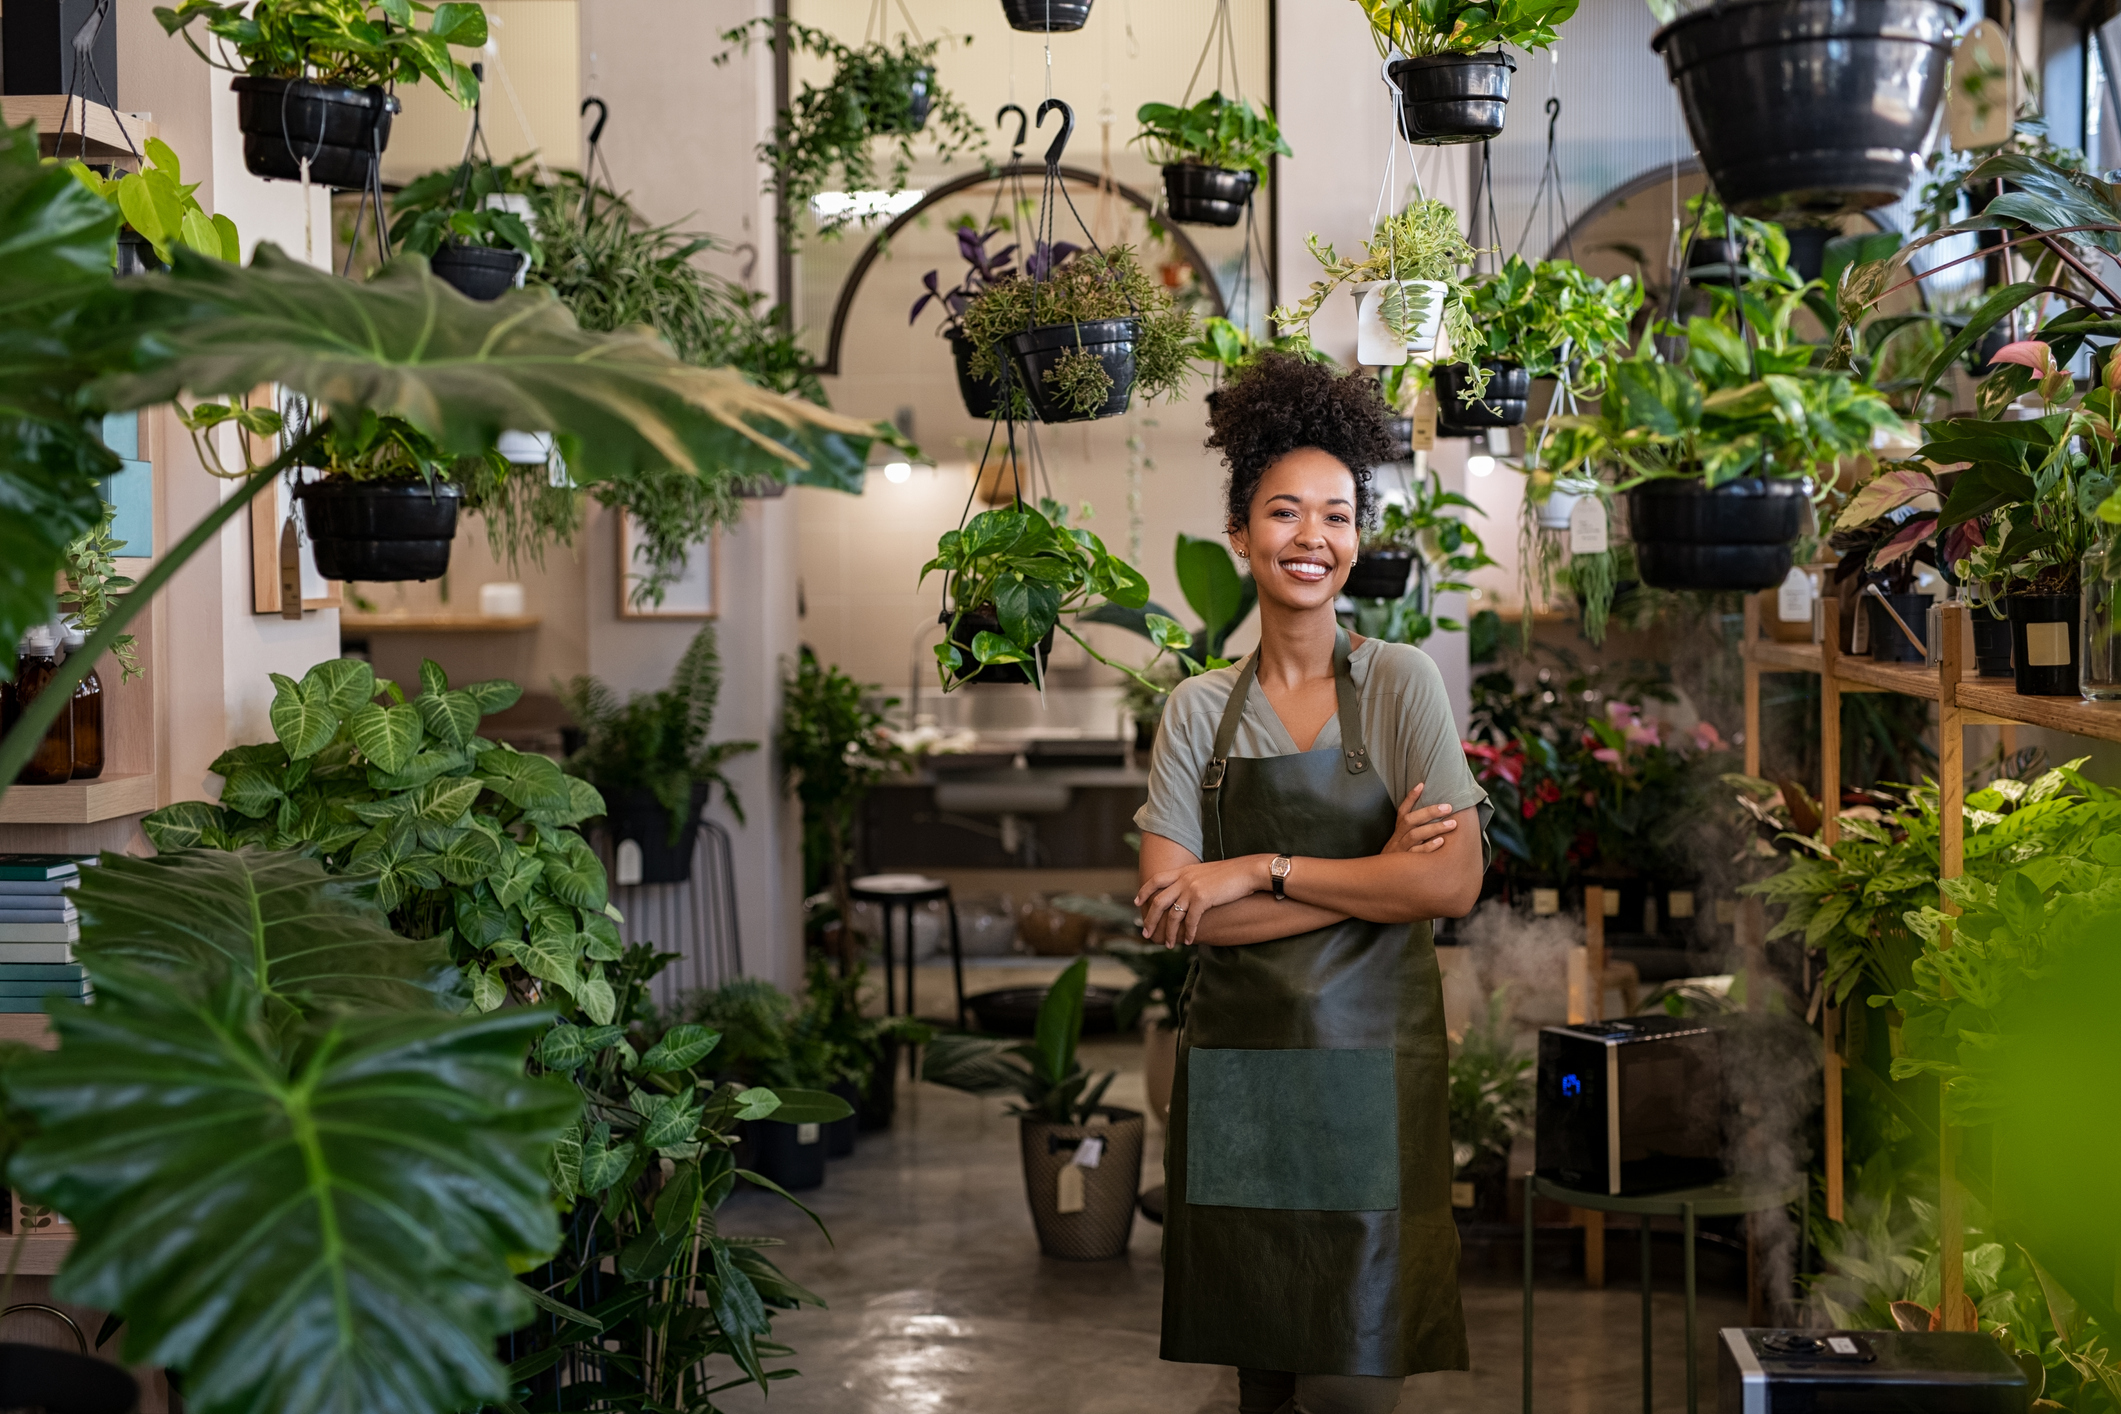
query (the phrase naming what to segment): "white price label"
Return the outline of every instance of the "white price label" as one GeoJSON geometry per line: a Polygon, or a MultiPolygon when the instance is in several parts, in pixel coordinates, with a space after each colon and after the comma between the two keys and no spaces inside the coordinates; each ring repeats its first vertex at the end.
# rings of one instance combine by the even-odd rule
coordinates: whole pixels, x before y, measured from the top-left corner
{"type": "Polygon", "coordinates": [[[801,1123],[796,1126],[796,1141],[799,1146],[807,1146],[819,1143],[822,1137],[821,1127],[820,1123],[801,1123]]]}
{"type": "Polygon", "coordinates": [[[1695,916],[1695,896],[1692,891],[1670,891],[1667,900],[1667,916],[1673,919],[1689,919],[1695,916]]]}
{"type": "Polygon", "coordinates": [[[1777,596],[1777,617],[1780,622],[1791,623],[1809,622],[1812,616],[1812,587],[1809,573],[1800,567],[1792,567],[1779,589],[1777,596]]]}
{"type": "Polygon", "coordinates": [[[1085,1169],[1096,1169],[1100,1164],[1105,1141],[1102,1137],[1092,1136],[1082,1140],[1075,1151],[1071,1161],[1075,1166],[1085,1169]]]}
{"type": "Polygon", "coordinates": [[[1603,502],[1597,495],[1585,495],[1571,511],[1569,522],[1570,552],[1572,556],[1604,553],[1609,549],[1608,516],[1603,502]]]}
{"type": "Polygon", "coordinates": [[[1560,911],[1560,893],[1558,889],[1550,888],[1534,888],[1532,892],[1533,912],[1535,916],[1557,915],[1560,911]]]}

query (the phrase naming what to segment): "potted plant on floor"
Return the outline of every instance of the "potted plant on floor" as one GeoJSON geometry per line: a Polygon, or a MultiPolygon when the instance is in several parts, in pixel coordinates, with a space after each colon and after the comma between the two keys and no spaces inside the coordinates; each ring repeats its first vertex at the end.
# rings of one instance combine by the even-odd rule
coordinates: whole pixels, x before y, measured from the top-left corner
{"type": "MultiPolygon", "coordinates": [[[[1459,271],[1472,263],[1478,253],[1460,231],[1455,210],[1437,199],[1418,199],[1406,211],[1382,219],[1361,257],[1340,257],[1332,245],[1307,235],[1305,244],[1323,268],[1323,275],[1296,304],[1276,309],[1271,317],[1280,330],[1298,337],[1308,349],[1310,323],[1328,296],[1345,284],[1357,294],[1357,361],[1368,366],[1388,367],[1406,364],[1409,355],[1434,351],[1441,335],[1452,349],[1478,347],[1478,336],[1459,271]]],[[[1485,393],[1487,374],[1477,369],[1469,380],[1476,397],[1485,393]]]]}
{"type": "Polygon", "coordinates": [[[1823,217],[1898,201],[1919,171],[1944,87],[1960,12],[1949,0],[1845,6],[1830,0],[1750,0],[1684,10],[1681,0],[1651,0],[1651,11],[1663,25],[1650,42],[1664,60],[1710,183],[1735,210],[1755,217],[1797,213],[1823,217]]]}
{"type": "Polygon", "coordinates": [[[1145,1084],[1150,1112],[1161,1124],[1168,1124],[1175,1074],[1178,1040],[1185,1018],[1185,988],[1194,960],[1195,948],[1111,944],[1105,949],[1135,973],[1136,981],[1115,1003],[1115,1022],[1122,1031],[1131,1029],[1138,1020],[1143,1022],[1145,1084]],[[1149,1018],[1147,1008],[1152,1005],[1162,1006],[1164,1014],[1149,1018]]]}
{"type": "Polygon", "coordinates": [[[741,824],[745,816],[724,768],[732,758],[757,749],[757,742],[708,741],[723,676],[714,627],[704,625],[675,665],[667,688],[633,695],[622,704],[610,688],[589,675],[577,676],[559,692],[561,702],[585,737],[583,746],[566,760],[566,771],[589,782],[606,802],[605,828],[611,836],[621,884],[663,884],[689,880],[699,821],[712,789],[719,786],[724,804],[741,824]]]}
{"type": "Polygon", "coordinates": [[[436,276],[471,299],[492,300],[517,284],[526,271],[543,262],[543,253],[525,213],[529,204],[524,184],[515,178],[514,165],[466,162],[458,167],[431,172],[406,184],[392,199],[393,222],[389,234],[399,253],[426,256],[436,276]]]}
{"type": "Polygon", "coordinates": [[[1498,986],[1488,997],[1481,1015],[1453,1046],[1448,1064],[1448,1107],[1453,1166],[1452,1205],[1454,1218],[1497,1223],[1506,1221],[1509,1193],[1508,1164],[1511,1147],[1531,1119],[1534,1099],[1534,1060],[1515,1046],[1507,986],[1498,986]]]}
{"type": "MultiPolygon", "coordinates": [[[[1138,571],[1110,553],[1093,533],[1068,526],[1066,509],[1049,500],[1036,509],[1019,504],[979,513],[961,530],[948,531],[939,539],[937,555],[922,568],[922,580],[935,571],[944,574],[947,607],[940,617],[948,632],[935,649],[944,691],[975,683],[1041,683],[1053,633],[1062,631],[1098,661],[1148,685],[1140,674],[1099,654],[1067,621],[1099,601],[1139,610],[1148,604],[1148,584],[1138,571]]],[[[1181,651],[1191,645],[1190,635],[1174,620],[1151,613],[1145,623],[1160,650],[1181,651]]]]}
{"type": "Polygon", "coordinates": [[[465,108],[477,98],[478,82],[468,63],[450,54],[451,47],[479,50],[489,38],[485,14],[478,4],[444,0],[432,7],[350,0],[181,0],[175,8],[157,7],[154,14],[167,33],[179,34],[207,64],[234,73],[246,168],[254,175],[356,190],[370,186],[399,104],[386,89],[427,79],[465,108]],[[201,47],[191,27],[200,21],[219,53],[201,47]],[[432,14],[425,29],[418,25],[415,11],[432,14]]]}
{"type": "Polygon", "coordinates": [[[1175,398],[1190,382],[1188,348],[1196,335],[1192,311],[1175,303],[1171,291],[1143,271],[1131,246],[1115,246],[1108,250],[1066,252],[1057,247],[1036,252],[1023,271],[988,285],[965,309],[960,326],[975,350],[968,369],[978,378],[1001,384],[1007,360],[1014,416],[1054,423],[1113,417],[1126,413],[1137,390],[1147,400],[1175,398]]]}
{"type": "Polygon", "coordinates": [[[1576,12],[1577,0],[1526,0],[1517,4],[1492,5],[1456,0],[1357,0],[1368,17],[1374,40],[1397,98],[1401,134],[1414,143],[1447,144],[1489,140],[1502,132],[1514,63],[1502,48],[1506,44],[1533,52],[1557,41],[1556,27],[1576,12]]]}
{"type": "Polygon", "coordinates": [[[167,266],[177,243],[204,255],[235,263],[241,260],[240,235],[234,222],[226,216],[208,213],[194,196],[199,184],[184,185],[178,154],[157,137],[145,141],[145,161],[138,171],[96,170],[79,161],[68,163],[68,170],[91,191],[117,207],[125,219],[118,233],[113,264],[120,277],[167,266]]]}
{"type": "MultiPolygon", "coordinates": [[[[840,1074],[835,1047],[792,998],[761,978],[736,978],[715,989],[693,993],[679,1007],[684,1020],[720,1037],[713,1060],[722,1082],[744,1089],[760,1088],[825,1094],[840,1074]]],[[[825,1183],[828,1148],[824,1121],[797,1117],[792,1110],[779,1121],[763,1114],[748,1126],[749,1169],[780,1190],[805,1191],[825,1183]]],[[[853,1107],[842,1099],[836,1105],[835,1121],[852,1115],[853,1107]]]]}
{"type": "Polygon", "coordinates": [[[1477,532],[1455,511],[1481,512],[1473,501],[1443,489],[1438,472],[1409,479],[1405,493],[1388,493],[1376,526],[1364,533],[1361,551],[1343,592],[1357,602],[1354,617],[1357,632],[1391,642],[1421,644],[1437,631],[1462,632],[1463,622],[1435,615],[1435,595],[1471,589],[1464,577],[1494,564],[1477,532]]]}
{"type": "Polygon", "coordinates": [[[1103,1260],[1124,1255],[1131,1234],[1140,1179],[1145,1126],[1141,1113],[1100,1103],[1114,1076],[1092,1077],[1078,1057],[1089,962],[1085,957],[1070,965],[1051,986],[1039,1008],[1034,1039],[1025,1042],[964,1035],[940,1035],[928,1049],[921,1072],[925,1080],[975,1094],[1015,1096],[1008,1112],[1020,1119],[1020,1143],[1027,1196],[1043,1254],[1071,1260],[1103,1260]]]}
{"type": "Polygon", "coordinates": [[[1596,371],[1608,351],[1628,346],[1632,321],[1642,303],[1642,287],[1629,275],[1609,281],[1593,278],[1570,260],[1551,260],[1530,264],[1514,254],[1495,273],[1469,281],[1468,304],[1479,342],[1473,347],[1454,347],[1455,360],[1435,368],[1439,420],[1459,429],[1516,426],[1525,421],[1532,381],[1551,378],[1561,385],[1562,398],[1597,397],[1597,386],[1580,386],[1582,370],[1596,371]],[[1479,364],[1489,378],[1484,395],[1473,392],[1470,365],[1479,364]]]}
{"type": "MultiPolygon", "coordinates": [[[[772,170],[767,187],[793,217],[838,176],[839,191],[901,193],[913,168],[916,136],[925,132],[934,140],[933,157],[942,163],[982,145],[982,133],[969,114],[937,80],[936,61],[943,40],[923,41],[900,34],[894,43],[879,39],[854,49],[823,30],[784,19],[761,17],[724,33],[721,41],[734,47],[714,56],[718,67],[756,43],[782,43],[833,65],[833,76],[822,88],[807,81],[777,117],[772,137],[758,146],[759,160],[772,170]],[[894,149],[888,176],[878,170],[876,147],[880,141],[894,149]]],[[[830,239],[855,222],[879,213],[851,208],[814,210],[820,235],[830,239]]],[[[784,241],[792,247],[797,237],[793,219],[786,223],[784,241]]]]}
{"type": "Polygon", "coordinates": [[[1230,227],[1242,220],[1254,192],[1265,185],[1272,156],[1294,156],[1269,109],[1256,109],[1241,99],[1228,99],[1219,90],[1189,108],[1151,102],[1138,108],[1137,121],[1143,126],[1131,143],[1141,144],[1150,160],[1161,167],[1169,217],[1178,223],[1230,227]]]}
{"type": "MultiPolygon", "coordinates": [[[[937,332],[950,343],[960,395],[969,416],[991,421],[1003,406],[1000,381],[975,374],[971,367],[976,349],[964,331],[963,318],[968,307],[991,285],[1017,274],[1012,263],[1017,250],[1013,243],[990,255],[987,244],[1005,232],[1000,226],[979,233],[969,221],[956,229],[957,249],[967,268],[956,285],[946,291],[940,287],[940,271],[929,271],[923,279],[925,292],[912,307],[908,324],[916,322],[931,303],[937,304],[944,316],[937,332]]],[[[1057,260],[1073,254],[1077,248],[1064,243],[1055,250],[1057,260]]]]}

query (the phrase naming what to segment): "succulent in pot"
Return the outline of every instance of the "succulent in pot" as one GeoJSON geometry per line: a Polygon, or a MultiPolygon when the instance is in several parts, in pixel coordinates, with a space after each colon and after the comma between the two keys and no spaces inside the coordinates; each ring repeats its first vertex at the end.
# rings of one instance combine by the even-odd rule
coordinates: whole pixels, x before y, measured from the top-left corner
{"type": "Polygon", "coordinates": [[[466,108],[478,97],[478,80],[468,63],[451,54],[452,46],[476,50],[488,41],[488,25],[481,5],[450,0],[432,6],[359,0],[185,0],[153,12],[167,33],[181,36],[210,65],[234,73],[246,167],[254,175],[347,188],[369,186],[399,103],[386,89],[426,79],[466,108]],[[197,22],[218,45],[202,48],[191,27],[197,22]],[[416,19],[420,12],[432,16],[424,29],[416,19]]]}
{"type": "MultiPolygon", "coordinates": [[[[988,244],[1006,232],[999,226],[979,232],[968,219],[956,228],[957,249],[966,266],[957,284],[946,290],[940,286],[941,271],[930,271],[923,277],[924,292],[912,306],[908,323],[916,322],[933,302],[944,315],[937,332],[950,343],[960,394],[969,416],[989,421],[1003,408],[1001,380],[976,374],[971,367],[976,349],[963,328],[963,316],[974,300],[993,284],[1017,275],[1013,262],[1018,248],[1014,243],[990,254],[988,244]]],[[[1073,255],[1076,247],[1062,243],[1055,250],[1073,255]]]]}
{"type": "Polygon", "coordinates": [[[1366,14],[1380,56],[1387,61],[1387,80],[1397,93],[1401,131],[1409,141],[1430,145],[1490,140],[1502,131],[1514,62],[1501,47],[1506,44],[1531,52],[1556,42],[1556,27],[1576,12],[1578,0],[1525,0],[1522,4],[1494,5],[1472,0],[1357,0],[1366,14]]]}
{"type": "MultiPolygon", "coordinates": [[[[1360,257],[1341,257],[1332,245],[1308,235],[1305,242],[1324,272],[1299,302],[1273,311],[1273,323],[1309,347],[1309,324],[1328,296],[1345,284],[1358,295],[1358,363],[1388,368],[1406,363],[1410,354],[1431,352],[1441,334],[1453,349],[1477,347],[1478,337],[1459,272],[1479,254],[1460,231],[1456,211],[1440,200],[1418,199],[1404,211],[1383,219],[1360,257]]],[[[1475,374],[1475,393],[1485,393],[1485,374],[1475,374]]]]}
{"type": "Polygon", "coordinates": [[[1272,156],[1293,156],[1270,109],[1255,109],[1243,100],[1226,98],[1219,90],[1189,108],[1151,102],[1140,107],[1136,115],[1143,128],[1132,141],[1143,146],[1148,158],[1162,167],[1169,216],[1178,223],[1230,227],[1242,220],[1253,193],[1266,183],[1272,156]]]}
{"type": "Polygon", "coordinates": [[[993,282],[967,305],[960,323],[974,350],[968,369],[977,377],[999,384],[1004,378],[1004,359],[1010,362],[1011,415],[1053,423],[1114,416],[1126,411],[1136,390],[1149,399],[1174,397],[1189,383],[1189,346],[1197,335],[1192,312],[1175,302],[1170,291],[1143,271],[1131,246],[1059,254],[1061,247],[1036,251],[1023,272],[993,282]]]}

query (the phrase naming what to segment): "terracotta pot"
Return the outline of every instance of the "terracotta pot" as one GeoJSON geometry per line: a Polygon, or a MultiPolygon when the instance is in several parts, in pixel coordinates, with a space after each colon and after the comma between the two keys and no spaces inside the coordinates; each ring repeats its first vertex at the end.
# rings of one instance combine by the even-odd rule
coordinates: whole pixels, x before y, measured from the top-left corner
{"type": "Polygon", "coordinates": [[[1159,1123],[1168,1127],[1176,1065],[1178,1029],[1160,1020],[1148,1022],[1144,1034],[1144,1061],[1145,1083],[1150,1113],[1159,1123]]]}
{"type": "Polygon", "coordinates": [[[1097,1112],[1107,1123],[1090,1126],[1065,1125],[1027,1118],[1021,1121],[1020,1140],[1026,1190],[1042,1254],[1077,1261],[1106,1260],[1124,1255],[1129,1244],[1139,1190],[1145,1129],[1145,1118],[1137,1111],[1108,1107],[1097,1112]],[[1097,1167],[1082,1169],[1082,1208],[1072,1213],[1059,1212],[1063,1168],[1071,1165],[1081,1141],[1096,1135],[1106,1141],[1097,1167]]]}
{"type": "Polygon", "coordinates": [[[1094,922],[1087,916],[1032,902],[1021,909],[1018,920],[1018,935],[1037,954],[1043,956],[1073,956],[1084,952],[1094,922]]]}

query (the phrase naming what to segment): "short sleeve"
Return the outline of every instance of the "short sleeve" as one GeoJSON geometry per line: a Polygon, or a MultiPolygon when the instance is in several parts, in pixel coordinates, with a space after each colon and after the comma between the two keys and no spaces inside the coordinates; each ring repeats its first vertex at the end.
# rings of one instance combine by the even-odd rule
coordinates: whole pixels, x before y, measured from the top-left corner
{"type": "Polygon", "coordinates": [[[1151,755],[1147,800],[1133,818],[1138,831],[1160,835],[1186,847],[1198,859],[1204,846],[1200,799],[1201,775],[1212,749],[1214,721],[1205,682],[1197,677],[1177,686],[1165,708],[1151,755]]]}
{"type": "Polygon", "coordinates": [[[1492,862],[1492,844],[1486,833],[1493,809],[1487,793],[1479,784],[1467,760],[1441,672],[1427,653],[1405,645],[1380,645],[1394,657],[1391,667],[1400,680],[1397,720],[1400,776],[1406,790],[1418,783],[1427,785],[1420,804],[1450,803],[1455,811],[1476,810],[1482,832],[1484,864],[1492,862]]]}

